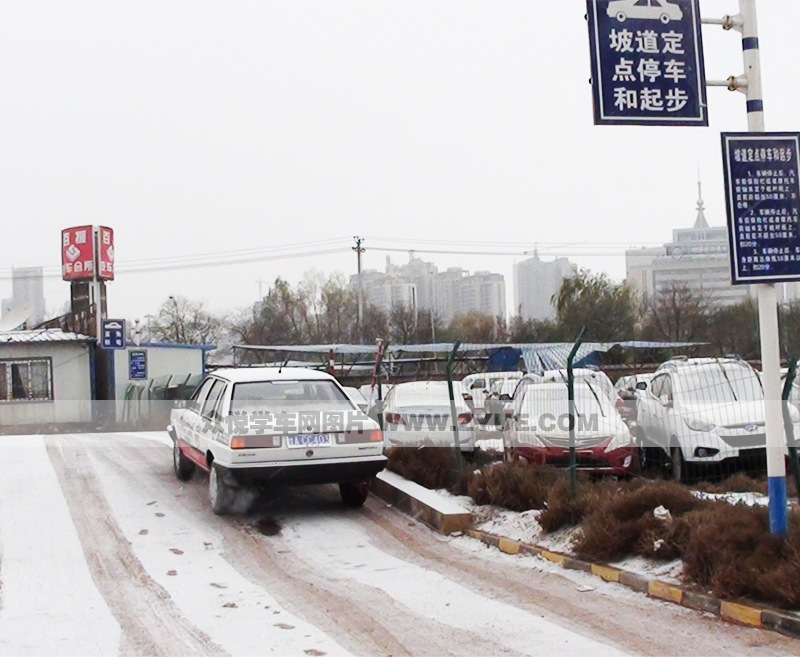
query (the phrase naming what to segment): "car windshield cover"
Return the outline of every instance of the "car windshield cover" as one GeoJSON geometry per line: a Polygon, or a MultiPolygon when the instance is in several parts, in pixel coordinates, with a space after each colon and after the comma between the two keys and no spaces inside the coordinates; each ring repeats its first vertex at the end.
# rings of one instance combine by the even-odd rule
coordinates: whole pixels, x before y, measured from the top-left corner
{"type": "Polygon", "coordinates": [[[270,381],[237,383],[233,389],[231,404],[231,413],[235,414],[261,410],[280,411],[347,410],[353,409],[353,404],[345,394],[334,382],[325,380],[307,380],[305,381],[270,381]]]}
{"type": "Polygon", "coordinates": [[[725,366],[721,365],[685,373],[680,379],[679,389],[681,397],[688,401],[715,403],[721,403],[764,400],[764,394],[760,379],[754,371],[741,366],[725,366]]]}
{"type": "MultiPolygon", "coordinates": [[[[569,403],[567,386],[549,387],[531,387],[525,393],[525,409],[527,413],[534,413],[538,415],[550,414],[559,418],[569,414],[569,403]]],[[[609,416],[613,410],[609,401],[604,397],[595,394],[588,385],[576,383],[574,393],[576,415],[589,417],[594,414],[603,417],[609,416]]]]}

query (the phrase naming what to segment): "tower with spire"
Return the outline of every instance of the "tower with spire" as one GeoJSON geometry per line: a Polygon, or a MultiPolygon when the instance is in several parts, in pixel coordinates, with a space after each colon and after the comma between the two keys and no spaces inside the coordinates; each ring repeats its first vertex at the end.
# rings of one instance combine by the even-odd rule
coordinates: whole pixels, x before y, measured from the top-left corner
{"type": "Polygon", "coordinates": [[[712,306],[726,306],[741,302],[750,295],[749,286],[732,286],[728,253],[729,249],[726,226],[710,226],[706,216],[706,207],[702,192],[702,182],[698,170],[696,213],[693,225],[689,228],[673,228],[671,241],[658,248],[634,249],[626,251],[627,279],[639,293],[653,299],[657,297],[660,291],[676,286],[686,286],[712,306]]]}
{"type": "Polygon", "coordinates": [[[696,229],[708,229],[709,227],[708,223],[705,217],[704,210],[705,208],[702,196],[702,183],[698,171],[698,180],[697,185],[698,189],[697,216],[693,228],[696,229]]]}

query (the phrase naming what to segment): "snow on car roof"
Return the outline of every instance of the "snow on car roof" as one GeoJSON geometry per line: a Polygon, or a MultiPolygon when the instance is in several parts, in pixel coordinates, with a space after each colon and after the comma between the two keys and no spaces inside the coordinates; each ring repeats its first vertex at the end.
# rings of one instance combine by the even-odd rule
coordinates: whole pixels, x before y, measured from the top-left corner
{"type": "Polygon", "coordinates": [[[306,368],[249,367],[241,368],[225,368],[214,370],[212,374],[234,383],[270,381],[326,380],[336,381],[334,377],[322,371],[311,370],[306,368]]]}

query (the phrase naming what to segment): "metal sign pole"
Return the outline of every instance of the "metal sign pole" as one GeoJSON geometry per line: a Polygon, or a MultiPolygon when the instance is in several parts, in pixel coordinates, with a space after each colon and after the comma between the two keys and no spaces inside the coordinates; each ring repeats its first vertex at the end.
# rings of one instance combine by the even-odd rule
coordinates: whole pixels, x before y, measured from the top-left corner
{"type": "MultiPolygon", "coordinates": [[[[785,534],[787,530],[787,502],[784,451],[785,441],[781,406],[779,338],[777,296],[775,284],[757,284],[760,343],[765,401],[765,422],[770,525],[772,534],[785,534]]],[[[748,128],[749,132],[765,132],[757,22],[755,0],[739,0],[740,7],[743,56],[745,69],[748,128]]]]}

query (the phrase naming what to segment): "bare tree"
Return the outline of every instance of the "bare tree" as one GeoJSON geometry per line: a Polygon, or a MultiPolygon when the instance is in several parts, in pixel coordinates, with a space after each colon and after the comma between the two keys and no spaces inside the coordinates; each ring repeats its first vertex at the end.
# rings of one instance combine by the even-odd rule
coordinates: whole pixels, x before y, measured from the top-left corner
{"type": "Polygon", "coordinates": [[[705,339],[712,314],[707,297],[703,293],[692,289],[688,284],[673,283],[660,289],[654,299],[644,301],[643,335],[652,339],[682,342],[705,339]]]}
{"type": "Polygon", "coordinates": [[[171,296],[163,302],[154,320],[150,326],[150,332],[155,340],[160,341],[187,344],[211,344],[217,342],[221,336],[225,325],[224,321],[206,310],[204,302],[192,300],[179,296],[171,296]]]}

